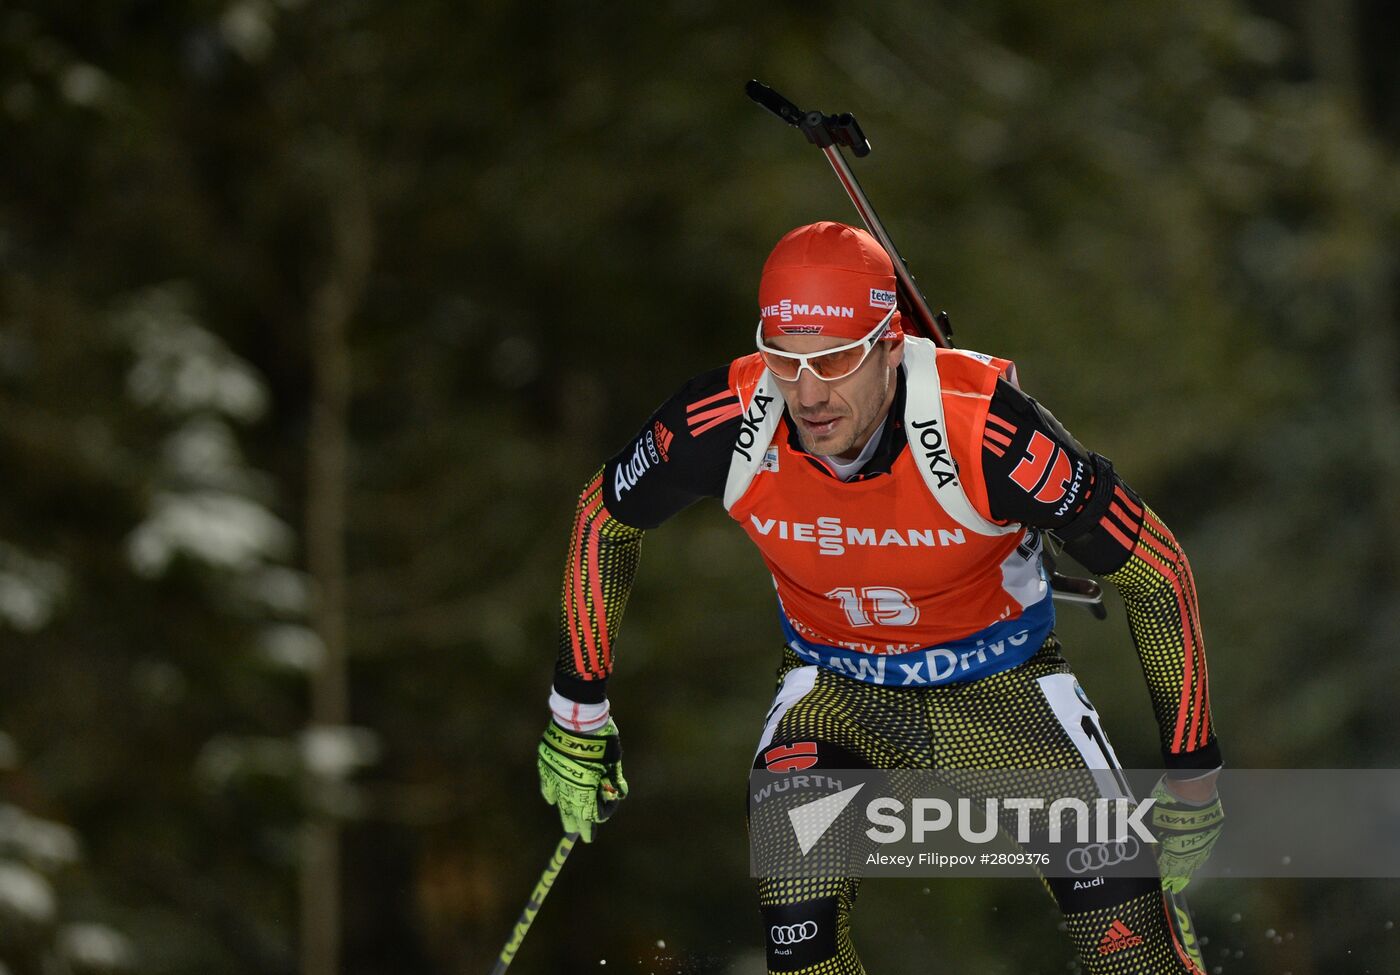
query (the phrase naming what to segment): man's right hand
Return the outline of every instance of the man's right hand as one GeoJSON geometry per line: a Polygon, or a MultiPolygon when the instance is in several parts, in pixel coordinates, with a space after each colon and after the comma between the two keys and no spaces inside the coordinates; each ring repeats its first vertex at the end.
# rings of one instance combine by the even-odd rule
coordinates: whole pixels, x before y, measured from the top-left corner
{"type": "Polygon", "coordinates": [[[1153,792],[1152,825],[1160,843],[1159,862],[1163,888],[1171,893],[1180,893],[1188,885],[1194,872],[1208,859],[1222,830],[1225,817],[1222,804],[1215,788],[1216,774],[1209,774],[1196,780],[1173,782],[1165,775],[1159,780],[1153,792]]]}
{"type": "Polygon", "coordinates": [[[620,765],[621,751],[618,729],[613,721],[609,721],[595,733],[571,732],[551,721],[544,731],[538,750],[538,765],[542,794],[547,802],[558,807],[565,832],[579,834],[585,842],[592,842],[594,825],[608,819],[628,790],[620,765]]]}

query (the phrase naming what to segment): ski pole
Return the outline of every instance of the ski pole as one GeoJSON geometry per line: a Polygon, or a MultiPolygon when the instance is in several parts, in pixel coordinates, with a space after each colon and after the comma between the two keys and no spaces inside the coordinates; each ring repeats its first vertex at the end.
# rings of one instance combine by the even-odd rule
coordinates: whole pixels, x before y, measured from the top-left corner
{"type": "Polygon", "coordinates": [[[567,833],[560,840],[530,896],[529,900],[489,975],[504,975],[512,961],[541,906],[579,837],[579,833],[567,833]]]}
{"type": "Polygon", "coordinates": [[[900,290],[905,297],[911,317],[918,333],[944,348],[951,348],[951,326],[946,312],[933,313],[842,153],[841,146],[847,146],[858,158],[870,154],[870,144],[851,112],[829,117],[818,111],[802,112],[790,101],[770,87],[756,80],[750,80],[744,89],[750,98],[786,122],[800,129],[809,141],[821,149],[867,228],[890,256],[900,290]]]}
{"type": "Polygon", "coordinates": [[[1192,929],[1191,917],[1184,893],[1164,891],[1168,919],[1175,947],[1182,959],[1192,967],[1192,975],[1205,975],[1205,964],[1200,945],[1192,929]]]}

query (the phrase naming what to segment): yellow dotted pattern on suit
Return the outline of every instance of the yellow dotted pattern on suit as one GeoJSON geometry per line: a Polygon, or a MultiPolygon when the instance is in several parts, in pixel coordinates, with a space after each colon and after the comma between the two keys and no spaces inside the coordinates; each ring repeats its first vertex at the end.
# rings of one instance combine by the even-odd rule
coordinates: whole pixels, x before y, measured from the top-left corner
{"type": "MultiPolygon", "coordinates": [[[[819,671],[814,688],[786,712],[775,731],[775,742],[811,738],[841,745],[877,768],[1002,769],[1064,769],[1082,766],[1082,758],[1060,730],[1035,682],[1043,676],[1071,671],[1052,635],[1029,661],[1011,670],[963,684],[908,688],[861,683],[830,671],[819,671]]],[[[788,649],[778,670],[779,684],[788,672],[805,663],[788,649]]]]}
{"type": "Polygon", "coordinates": [[[583,680],[605,679],[612,670],[612,644],[625,609],[639,559],[641,541],[645,532],[612,519],[603,503],[602,469],[585,486],[578,503],[564,575],[559,622],[558,672],[583,680]]]}
{"type": "Polygon", "coordinates": [[[1164,752],[1173,755],[1204,748],[1214,737],[1211,725],[1205,652],[1194,582],[1188,561],[1178,542],[1156,514],[1148,507],[1138,540],[1126,565],[1105,577],[1118,588],[1124,599],[1130,630],[1149,690],[1164,752]]]}
{"type": "MultiPolygon", "coordinates": [[[[819,670],[813,689],[787,711],[777,726],[774,741],[816,739],[843,747],[876,768],[927,767],[931,759],[925,721],[918,709],[910,706],[913,700],[905,690],[853,681],[831,671],[819,670]]],[[[782,663],[778,670],[778,684],[794,667],[807,665],[790,650],[784,650],[782,663]]]]}

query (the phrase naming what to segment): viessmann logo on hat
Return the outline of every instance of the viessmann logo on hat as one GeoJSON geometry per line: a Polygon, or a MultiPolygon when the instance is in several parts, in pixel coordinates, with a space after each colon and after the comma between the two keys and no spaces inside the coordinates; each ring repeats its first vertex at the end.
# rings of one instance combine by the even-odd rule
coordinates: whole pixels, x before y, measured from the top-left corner
{"type": "Polygon", "coordinates": [[[815,303],[796,302],[789,298],[783,298],[778,303],[762,307],[761,316],[765,319],[777,319],[783,322],[791,322],[795,316],[807,318],[820,318],[855,319],[855,309],[849,306],[815,303]]]}

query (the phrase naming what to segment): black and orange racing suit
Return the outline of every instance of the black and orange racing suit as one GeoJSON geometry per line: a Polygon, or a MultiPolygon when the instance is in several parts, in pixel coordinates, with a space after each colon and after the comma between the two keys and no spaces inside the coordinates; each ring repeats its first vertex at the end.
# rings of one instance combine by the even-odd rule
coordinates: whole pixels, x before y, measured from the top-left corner
{"type": "MultiPolygon", "coordinates": [[[[1205,659],[1194,585],[1186,556],[1163,521],[1123,482],[1106,459],[1085,450],[1050,413],[1003,377],[990,395],[980,456],[990,518],[1051,532],[1082,565],[1112,582],[1121,594],[1157,721],[1165,768],[1185,778],[1220,766],[1222,760],[1211,720],[1205,659]],[[1079,478],[1070,499],[1040,500],[1023,475],[1026,459],[1046,456],[1047,450],[1063,451],[1079,478]]],[[[1069,685],[1098,723],[1051,633],[1035,654],[1012,668],[968,681],[916,688],[882,687],[800,659],[787,647],[781,652],[777,700],[764,729],[754,767],[789,754],[794,743],[816,748],[821,768],[1044,769],[1087,767],[1082,748],[1067,731],[1062,692],[1069,685]]],[[[699,499],[722,497],[743,411],[728,366],[697,375],[657,409],[638,436],[587,483],[579,502],[565,574],[552,708],[559,722],[603,713],[615,641],[645,533],[699,499]]],[[[1194,972],[1172,935],[1157,879],[1105,877],[1101,884],[1046,879],[1086,971],[1093,973],[1194,972]]],[[[793,950],[768,942],[770,971],[841,974],[863,971],[850,941],[849,918],[859,881],[837,877],[758,881],[765,933],[811,920],[822,934],[793,950]]],[[[908,379],[901,368],[894,402],[871,457],[850,481],[887,477],[908,442],[902,417],[908,379]]],[[[823,460],[805,453],[784,419],[775,436],[816,469],[835,477],[823,460]]],[[[1095,736],[1111,764],[1116,762],[1102,733],[1095,736]]]]}

